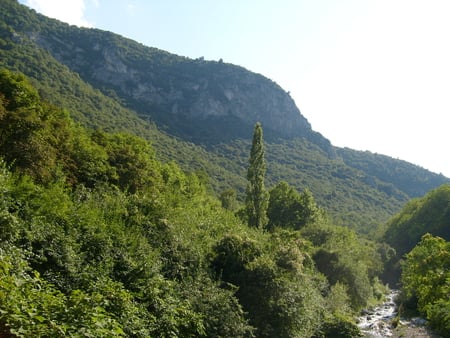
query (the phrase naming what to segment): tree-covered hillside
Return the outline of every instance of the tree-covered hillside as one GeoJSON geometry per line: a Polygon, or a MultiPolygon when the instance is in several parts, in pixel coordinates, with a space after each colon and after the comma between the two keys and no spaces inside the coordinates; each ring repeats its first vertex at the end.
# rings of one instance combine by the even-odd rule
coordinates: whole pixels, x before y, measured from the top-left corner
{"type": "Polygon", "coordinates": [[[450,184],[445,184],[438,188],[431,191],[422,197],[410,200],[399,213],[392,217],[385,226],[384,234],[382,240],[395,249],[396,255],[392,257],[386,268],[385,274],[387,280],[397,281],[400,274],[400,262],[404,255],[411,251],[420,241],[423,235],[428,233],[432,235],[442,237],[445,241],[450,241],[450,184]]]}
{"type": "MultiPolygon", "coordinates": [[[[73,121],[67,111],[41,100],[39,93],[22,74],[1,70],[0,75],[0,190],[0,336],[25,337],[80,336],[105,337],[337,337],[352,337],[359,333],[353,318],[362,307],[382,298],[384,290],[378,279],[383,264],[380,244],[361,238],[347,228],[334,225],[309,193],[300,195],[296,209],[286,207],[284,214],[288,219],[296,219],[300,213],[316,216],[304,218],[294,228],[274,214],[269,214],[270,229],[250,226],[233,211],[223,208],[218,200],[208,192],[204,176],[186,173],[174,162],[159,162],[151,145],[142,138],[129,134],[86,129],[73,121]]],[[[288,204],[291,195],[296,196],[294,188],[288,196],[271,189],[271,196],[277,196],[277,210],[288,204]]]]}
{"type": "Polygon", "coordinates": [[[400,213],[391,218],[387,224],[387,228],[384,237],[386,242],[395,247],[400,256],[409,251],[418,243],[424,234],[429,233],[435,236],[439,236],[450,241],[450,185],[447,184],[431,191],[421,198],[413,199],[407,203],[400,213]]]}
{"type": "Polygon", "coordinates": [[[444,337],[450,337],[450,233],[450,184],[445,184],[421,197],[409,201],[402,210],[387,222],[384,235],[382,239],[388,246],[390,253],[386,258],[383,279],[401,287],[400,302],[400,315],[420,315],[428,320],[430,326],[440,333],[444,337]]]}
{"type": "Polygon", "coordinates": [[[190,59],[145,46],[111,33],[93,29],[77,28],[40,15],[13,0],[3,0],[0,5],[0,66],[10,70],[19,71],[27,75],[42,97],[53,104],[65,108],[77,122],[91,129],[135,134],[151,142],[160,161],[167,162],[174,160],[189,172],[205,173],[217,196],[229,189],[235,190],[240,201],[244,199],[247,154],[250,150],[250,136],[257,116],[264,129],[267,142],[267,184],[270,188],[282,179],[300,190],[308,189],[314,194],[319,205],[327,210],[338,223],[368,234],[374,234],[378,225],[386,221],[411,198],[421,196],[449,179],[405,162],[374,154],[333,147],[327,139],[312,130],[287,93],[267,78],[230,64],[190,59]]]}

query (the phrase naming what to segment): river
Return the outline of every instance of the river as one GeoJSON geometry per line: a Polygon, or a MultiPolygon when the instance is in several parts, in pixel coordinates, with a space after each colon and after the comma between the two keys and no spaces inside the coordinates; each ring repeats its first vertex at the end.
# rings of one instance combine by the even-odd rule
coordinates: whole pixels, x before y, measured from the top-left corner
{"type": "Polygon", "coordinates": [[[397,315],[396,308],[395,299],[398,294],[398,290],[391,290],[384,303],[372,309],[368,310],[364,310],[358,321],[359,321],[358,325],[361,330],[366,338],[379,338],[390,337],[393,335],[392,331],[391,320],[397,315]]]}

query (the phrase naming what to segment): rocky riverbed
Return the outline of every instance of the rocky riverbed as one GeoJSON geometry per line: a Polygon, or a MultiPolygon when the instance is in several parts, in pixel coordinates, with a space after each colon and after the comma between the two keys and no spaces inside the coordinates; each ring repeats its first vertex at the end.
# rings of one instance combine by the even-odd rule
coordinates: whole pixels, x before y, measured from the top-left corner
{"type": "Polygon", "coordinates": [[[365,335],[365,337],[375,338],[392,337],[393,335],[392,319],[397,315],[396,308],[395,299],[398,295],[398,291],[393,290],[387,297],[384,303],[372,309],[368,310],[364,310],[362,314],[359,318],[358,326],[365,335]]]}
{"type": "Polygon", "coordinates": [[[384,338],[388,337],[397,338],[440,338],[440,336],[435,334],[426,327],[426,322],[423,318],[400,319],[395,327],[392,324],[393,320],[397,315],[397,309],[395,300],[398,295],[398,290],[392,290],[384,303],[370,310],[364,310],[358,320],[358,325],[362,332],[366,338],[384,338]]]}
{"type": "Polygon", "coordinates": [[[401,320],[396,328],[392,330],[392,336],[390,337],[397,338],[440,338],[442,337],[434,333],[429,329],[425,325],[425,321],[421,318],[413,318],[409,320],[401,320]]]}

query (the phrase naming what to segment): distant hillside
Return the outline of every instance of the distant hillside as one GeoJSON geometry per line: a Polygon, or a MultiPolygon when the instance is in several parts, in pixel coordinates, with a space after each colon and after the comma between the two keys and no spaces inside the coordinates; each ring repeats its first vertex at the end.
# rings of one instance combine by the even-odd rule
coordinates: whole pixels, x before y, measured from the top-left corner
{"type": "Polygon", "coordinates": [[[245,187],[245,176],[252,130],[255,122],[262,122],[267,147],[268,169],[267,179],[269,187],[282,179],[299,189],[310,188],[319,204],[325,207],[339,223],[357,228],[364,233],[374,233],[378,224],[382,223],[399,210],[410,198],[424,195],[428,191],[450,180],[408,163],[377,154],[336,148],[321,134],[313,131],[288,94],[271,80],[240,67],[219,61],[193,60],[143,45],[115,34],[95,29],[77,28],[40,15],[13,0],[3,0],[0,6],[0,67],[22,72],[33,79],[43,98],[69,110],[75,119],[90,128],[131,131],[150,140],[163,161],[176,160],[188,171],[203,171],[209,175],[212,187],[218,192],[231,187],[242,193],[245,187]]]}
{"type": "Polygon", "coordinates": [[[410,197],[420,197],[430,190],[440,185],[444,182],[450,181],[442,175],[432,173],[418,166],[402,160],[392,158],[384,155],[372,153],[368,151],[357,151],[347,148],[336,148],[338,156],[342,158],[345,163],[353,167],[366,173],[370,177],[376,177],[381,181],[386,183],[386,187],[379,188],[390,193],[390,185],[405,193],[410,197]]]}
{"type": "Polygon", "coordinates": [[[383,240],[396,250],[396,254],[392,259],[386,270],[387,279],[396,279],[400,274],[399,260],[419,243],[424,234],[429,233],[434,236],[438,236],[450,242],[450,184],[445,184],[427,193],[424,197],[414,199],[408,202],[400,212],[394,216],[387,222],[383,240]]]}
{"type": "Polygon", "coordinates": [[[399,257],[410,251],[420,240],[423,235],[427,233],[444,238],[445,240],[450,241],[450,184],[446,184],[429,192],[425,196],[411,200],[404,207],[401,212],[391,218],[387,225],[386,231],[384,235],[384,240],[396,249],[399,257]]]}

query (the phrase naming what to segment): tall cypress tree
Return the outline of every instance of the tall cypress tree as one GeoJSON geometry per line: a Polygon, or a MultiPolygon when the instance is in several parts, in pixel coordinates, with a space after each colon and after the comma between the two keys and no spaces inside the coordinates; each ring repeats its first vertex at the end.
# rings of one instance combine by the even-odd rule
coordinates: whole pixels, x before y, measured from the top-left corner
{"type": "Polygon", "coordinates": [[[260,123],[259,122],[255,125],[247,175],[248,182],[246,192],[246,208],[249,226],[264,228],[268,222],[267,213],[269,195],[265,188],[264,182],[266,169],[265,158],[265,153],[263,139],[263,131],[260,123]]]}

